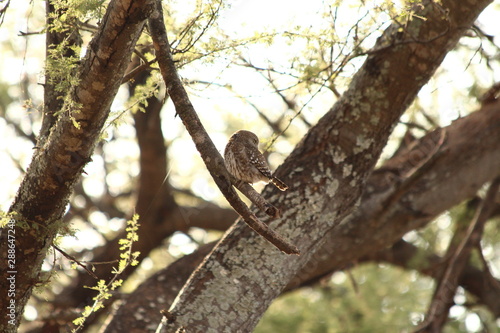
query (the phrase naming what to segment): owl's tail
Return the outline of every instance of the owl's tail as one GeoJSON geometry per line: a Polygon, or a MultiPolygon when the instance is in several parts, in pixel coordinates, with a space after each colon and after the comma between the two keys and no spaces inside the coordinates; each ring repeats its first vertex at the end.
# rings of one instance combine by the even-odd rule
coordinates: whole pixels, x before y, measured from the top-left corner
{"type": "Polygon", "coordinates": [[[288,186],[282,181],[276,177],[273,176],[270,180],[278,189],[282,191],[286,191],[288,188],[288,186]]]}

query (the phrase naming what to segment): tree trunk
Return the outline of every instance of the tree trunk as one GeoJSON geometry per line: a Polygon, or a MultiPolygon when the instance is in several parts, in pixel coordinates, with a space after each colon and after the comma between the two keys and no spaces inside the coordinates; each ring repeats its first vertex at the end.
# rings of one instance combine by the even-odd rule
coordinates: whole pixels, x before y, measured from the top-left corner
{"type": "Polygon", "coordinates": [[[107,116],[112,102],[120,84],[136,42],[141,33],[151,7],[150,1],[112,1],[109,5],[100,30],[89,45],[86,57],[82,60],[78,73],[79,82],[70,92],[58,120],[45,126],[52,126],[50,134],[35,151],[29,168],[9,211],[13,214],[7,229],[3,230],[0,239],[0,257],[5,258],[11,254],[12,261],[1,260],[0,290],[13,291],[0,295],[0,308],[7,309],[9,321],[0,321],[0,332],[14,332],[18,326],[26,304],[34,286],[48,282],[47,278],[40,274],[41,266],[54,237],[64,225],[61,220],[67,205],[69,196],[85,165],[89,162],[107,116]]]}
{"type": "MultiPolygon", "coordinates": [[[[364,261],[386,261],[399,265],[412,261],[411,257],[417,257],[416,251],[411,244],[397,242],[406,232],[425,225],[437,215],[472,196],[487,182],[500,175],[500,100],[468,116],[459,119],[446,128],[436,130],[413,144],[411,149],[400,153],[370,175],[359,208],[342,223],[325,235],[326,240],[322,246],[288,283],[285,290],[290,290],[316,282],[326,275],[364,261]],[[421,166],[420,171],[425,171],[408,188],[404,186],[406,178],[398,176],[418,165],[423,159],[432,162],[421,166]],[[442,132],[446,132],[446,139],[439,148],[440,153],[431,155],[442,132]],[[396,193],[399,198],[388,205],[387,198],[394,198],[396,193]],[[386,248],[397,241],[394,249],[386,248]],[[386,213],[386,207],[395,207],[386,213]]],[[[161,316],[158,310],[169,307],[193,270],[211,250],[214,244],[200,248],[196,253],[184,257],[146,281],[131,294],[109,323],[106,332],[121,332],[126,328],[131,332],[143,332],[144,326],[153,333],[161,316]],[[132,315],[142,308],[144,315],[138,320],[132,315]]],[[[461,285],[472,293],[496,315],[500,315],[500,291],[487,275],[469,266],[460,280],[461,285]]],[[[440,259],[434,257],[413,268],[437,278],[439,270],[428,271],[428,267],[437,263],[440,259]]],[[[248,231],[240,237],[246,238],[253,234],[248,231]]],[[[303,214],[307,214],[307,207],[302,206],[303,214]]]]}

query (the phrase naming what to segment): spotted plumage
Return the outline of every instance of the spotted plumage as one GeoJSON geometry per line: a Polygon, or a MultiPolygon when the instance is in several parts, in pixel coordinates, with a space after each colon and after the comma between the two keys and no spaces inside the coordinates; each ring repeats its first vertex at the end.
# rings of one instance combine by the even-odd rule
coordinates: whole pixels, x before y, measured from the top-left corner
{"type": "Polygon", "coordinates": [[[261,181],[268,183],[271,182],[279,189],[284,192],[289,187],[279,179],[273,176],[271,171],[264,156],[258,149],[259,139],[254,133],[245,130],[241,130],[234,133],[231,137],[225,149],[224,156],[226,168],[236,178],[244,182],[252,184],[261,181]]]}

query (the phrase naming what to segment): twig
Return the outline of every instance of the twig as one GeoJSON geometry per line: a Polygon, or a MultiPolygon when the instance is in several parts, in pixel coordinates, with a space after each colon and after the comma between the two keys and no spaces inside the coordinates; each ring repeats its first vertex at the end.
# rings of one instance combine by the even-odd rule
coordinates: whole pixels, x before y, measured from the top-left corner
{"type": "MultiPolygon", "coordinates": [[[[428,44],[433,42],[438,39],[445,37],[449,33],[451,29],[450,22],[447,11],[441,6],[437,2],[432,2],[436,9],[441,12],[442,18],[447,24],[445,28],[442,32],[435,36],[431,38],[424,40],[419,39],[414,36],[410,35],[408,39],[395,41],[395,40],[389,41],[389,44],[378,48],[373,48],[363,54],[370,55],[377,53],[386,51],[386,50],[400,45],[409,44],[428,44]]],[[[400,23],[396,20],[394,20],[394,24],[399,24],[402,29],[407,32],[406,26],[400,23]]]]}
{"type": "Polygon", "coordinates": [[[218,187],[229,203],[250,227],[282,251],[288,254],[299,254],[297,247],[268,227],[268,225],[259,220],[249,209],[244,202],[240,199],[232,186],[231,179],[225,167],[223,159],[208,135],[195,110],[191,103],[179,77],[171,54],[170,45],[168,41],[163,16],[163,12],[161,2],[157,0],[155,11],[149,18],[149,27],[157,57],[161,73],[167,87],[167,90],[176,108],[176,113],[181,119],[190,135],[206,166],[218,187]]]}
{"type": "Polygon", "coordinates": [[[10,4],[10,0],[4,4],[2,8],[0,8],[0,25],[3,24],[3,23],[5,16],[7,10],[10,4]]]}
{"type": "Polygon", "coordinates": [[[122,78],[122,84],[127,82],[134,78],[136,75],[144,70],[149,69],[151,64],[152,64],[158,60],[156,59],[155,59],[145,62],[138,66],[133,69],[122,78]]]}
{"type": "Polygon", "coordinates": [[[78,260],[74,257],[70,255],[64,251],[54,244],[52,244],[53,247],[65,257],[70,260],[74,262],[79,266],[83,268],[87,273],[97,280],[98,278],[97,276],[84,265],[78,260]]]}
{"type": "Polygon", "coordinates": [[[40,35],[44,33],[44,31],[40,31],[28,32],[19,31],[18,37],[19,36],[23,37],[35,35],[40,35]]]}

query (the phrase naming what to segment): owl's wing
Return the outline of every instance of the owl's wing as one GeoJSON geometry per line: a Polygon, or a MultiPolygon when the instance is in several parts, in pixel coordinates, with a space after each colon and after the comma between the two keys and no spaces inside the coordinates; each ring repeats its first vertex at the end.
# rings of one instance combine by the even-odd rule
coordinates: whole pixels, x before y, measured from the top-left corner
{"type": "Polygon", "coordinates": [[[254,156],[250,156],[252,163],[257,169],[260,173],[268,179],[272,179],[272,174],[270,170],[266,160],[264,156],[260,152],[257,154],[251,154],[254,156]]]}

